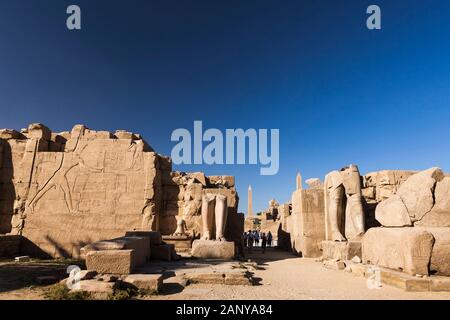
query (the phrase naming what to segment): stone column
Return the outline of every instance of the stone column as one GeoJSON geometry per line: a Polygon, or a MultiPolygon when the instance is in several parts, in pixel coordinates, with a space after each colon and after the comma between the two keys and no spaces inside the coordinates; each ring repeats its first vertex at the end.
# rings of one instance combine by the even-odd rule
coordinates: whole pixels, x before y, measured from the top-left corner
{"type": "Polygon", "coordinates": [[[298,171],[296,178],[296,190],[302,190],[302,177],[300,173],[298,171]]]}
{"type": "Polygon", "coordinates": [[[214,217],[215,195],[211,194],[204,194],[202,197],[202,206],[201,210],[202,220],[202,225],[203,229],[202,240],[211,240],[214,227],[214,217]]]}
{"type": "Polygon", "coordinates": [[[215,214],[216,240],[223,241],[225,241],[225,229],[227,218],[228,210],[227,201],[227,197],[224,195],[219,195],[216,195],[215,214]]]}
{"type": "Polygon", "coordinates": [[[249,186],[248,191],[248,204],[247,217],[253,217],[252,202],[252,190],[251,186],[249,186]]]}

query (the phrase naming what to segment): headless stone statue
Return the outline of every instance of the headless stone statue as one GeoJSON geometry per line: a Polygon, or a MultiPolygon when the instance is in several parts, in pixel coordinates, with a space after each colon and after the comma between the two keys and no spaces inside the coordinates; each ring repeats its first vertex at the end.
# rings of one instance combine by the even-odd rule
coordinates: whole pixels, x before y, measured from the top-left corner
{"type": "Polygon", "coordinates": [[[364,233],[364,213],[362,203],[361,180],[357,165],[351,165],[348,167],[344,168],[339,171],[332,171],[326,176],[324,185],[325,197],[326,231],[326,236],[327,240],[340,241],[359,239],[364,233]],[[346,205],[344,209],[344,201],[346,201],[346,205]]]}
{"type": "Polygon", "coordinates": [[[222,241],[226,241],[224,236],[227,217],[227,197],[223,195],[205,194],[202,197],[202,206],[201,210],[202,216],[203,233],[202,240],[214,240],[213,236],[215,228],[215,240],[222,241]]]}

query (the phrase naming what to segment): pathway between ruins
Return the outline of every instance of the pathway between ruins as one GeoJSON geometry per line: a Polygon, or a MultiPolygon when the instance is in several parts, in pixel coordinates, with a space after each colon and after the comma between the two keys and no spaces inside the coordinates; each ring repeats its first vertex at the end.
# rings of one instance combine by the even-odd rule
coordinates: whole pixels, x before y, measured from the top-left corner
{"type": "Polygon", "coordinates": [[[252,300],[275,299],[300,299],[304,300],[317,299],[450,299],[450,292],[408,292],[389,286],[385,286],[379,289],[368,289],[364,278],[349,274],[341,271],[325,269],[321,263],[309,258],[302,258],[294,256],[288,252],[270,249],[264,254],[260,253],[260,248],[254,248],[254,253],[248,257],[260,264],[265,269],[255,271],[255,277],[261,278],[260,285],[252,286],[239,286],[191,284],[179,292],[168,295],[160,295],[151,297],[151,299],[212,299],[216,300],[231,299],[248,299],[252,300]]]}
{"type": "MultiPolygon", "coordinates": [[[[279,299],[283,300],[296,299],[304,300],[321,299],[450,299],[450,292],[408,292],[389,286],[385,286],[379,289],[368,289],[364,278],[340,271],[327,269],[319,262],[314,259],[297,257],[287,252],[272,249],[268,249],[263,255],[260,248],[253,248],[254,252],[247,257],[257,262],[262,269],[254,271],[254,278],[259,279],[259,285],[251,286],[233,285],[191,284],[183,288],[174,277],[164,280],[163,292],[158,295],[145,297],[146,299],[163,300],[211,299],[218,300],[238,299],[251,300],[279,299]]],[[[15,272],[16,265],[0,263],[0,299],[44,299],[43,293],[46,287],[30,286],[31,281],[38,275],[53,274],[57,271],[65,273],[65,266],[57,263],[45,262],[37,268],[32,266],[22,265],[20,273],[15,272]]]]}

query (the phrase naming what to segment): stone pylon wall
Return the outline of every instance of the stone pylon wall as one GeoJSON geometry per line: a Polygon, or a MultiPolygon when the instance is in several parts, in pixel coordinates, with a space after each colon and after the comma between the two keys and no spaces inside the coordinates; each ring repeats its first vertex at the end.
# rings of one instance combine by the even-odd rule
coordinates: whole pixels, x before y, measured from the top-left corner
{"type": "Polygon", "coordinates": [[[41,125],[31,125],[28,129],[21,132],[3,131],[1,137],[2,152],[0,196],[1,206],[0,233],[22,234],[42,251],[52,256],[77,256],[81,247],[90,242],[121,236],[126,230],[157,228],[156,213],[160,205],[161,187],[158,156],[138,135],[121,131],[114,133],[103,131],[92,131],[81,125],[75,126],[71,132],[52,134],[49,129],[41,125]]]}
{"type": "Polygon", "coordinates": [[[196,221],[200,221],[198,202],[204,189],[211,188],[229,195],[230,212],[237,213],[237,196],[234,186],[234,177],[229,177],[223,181],[222,176],[208,178],[201,174],[188,174],[173,172],[170,159],[156,153],[138,134],[122,131],[111,132],[91,130],[82,125],[75,126],[70,132],[53,133],[42,124],[33,124],[20,132],[13,130],[0,130],[0,234],[20,234],[27,239],[26,243],[35,251],[55,257],[78,257],[80,248],[89,243],[122,236],[129,230],[152,230],[167,234],[175,232],[177,218],[184,217],[192,229],[201,230],[196,221]]]}

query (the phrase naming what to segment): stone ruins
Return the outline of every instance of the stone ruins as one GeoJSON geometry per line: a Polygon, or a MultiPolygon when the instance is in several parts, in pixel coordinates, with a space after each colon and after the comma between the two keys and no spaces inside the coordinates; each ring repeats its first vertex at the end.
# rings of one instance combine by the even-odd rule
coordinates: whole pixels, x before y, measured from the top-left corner
{"type": "Polygon", "coordinates": [[[343,270],[372,279],[379,277],[380,283],[396,286],[408,291],[450,291],[450,176],[437,167],[422,171],[385,170],[371,173],[361,176],[357,166],[351,165],[338,171],[328,173],[323,184],[316,178],[307,180],[309,189],[300,189],[297,175],[297,188],[292,195],[292,202],[284,205],[280,210],[280,222],[278,230],[278,246],[301,256],[317,258],[328,268],[343,270]]]}
{"type": "Polygon", "coordinates": [[[239,199],[233,176],[207,176],[201,172],[186,173],[172,170],[171,159],[159,154],[138,134],[121,130],[114,132],[92,130],[83,125],[75,125],[71,131],[56,133],[37,122],[20,131],[6,129],[0,130],[0,257],[13,257],[19,262],[32,258],[72,258],[84,261],[86,269],[70,275],[65,284],[72,290],[111,293],[115,286],[125,283],[144,290],[159,291],[162,283],[162,270],[171,270],[175,276],[194,283],[254,285],[250,269],[255,267],[254,263],[244,260],[244,231],[256,229],[274,234],[277,247],[306,258],[315,258],[326,267],[365,277],[374,287],[384,284],[396,286],[408,291],[450,291],[450,175],[437,168],[418,171],[384,170],[361,175],[358,166],[352,164],[327,174],[322,182],[319,178],[307,179],[305,189],[299,172],[296,177],[296,187],[289,202],[280,204],[274,199],[269,201],[268,208],[257,214],[253,214],[252,187],[248,189],[248,216],[238,212],[239,199]]]}
{"type": "Polygon", "coordinates": [[[103,240],[119,238],[132,231],[155,231],[160,233],[163,239],[181,250],[190,248],[190,241],[202,235],[202,195],[212,194],[221,201],[221,218],[223,222],[220,236],[232,241],[239,239],[243,228],[243,215],[237,213],[238,199],[232,176],[205,176],[202,172],[188,173],[173,171],[170,159],[155,152],[139,134],[119,130],[113,133],[106,131],[94,131],[83,125],[75,125],[71,131],[56,133],[41,124],[31,124],[28,128],[18,131],[6,129],[0,130],[0,234],[21,236],[21,250],[31,255],[45,255],[53,257],[81,257],[81,247],[103,240]]]}

